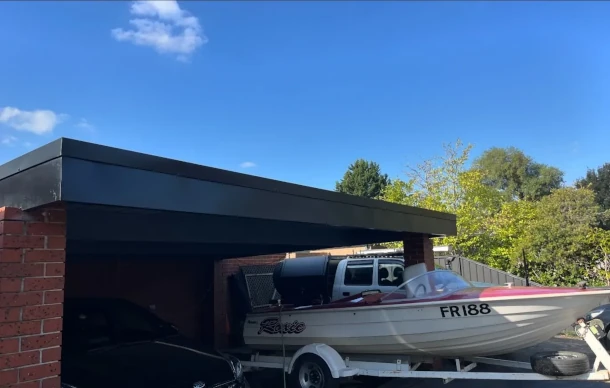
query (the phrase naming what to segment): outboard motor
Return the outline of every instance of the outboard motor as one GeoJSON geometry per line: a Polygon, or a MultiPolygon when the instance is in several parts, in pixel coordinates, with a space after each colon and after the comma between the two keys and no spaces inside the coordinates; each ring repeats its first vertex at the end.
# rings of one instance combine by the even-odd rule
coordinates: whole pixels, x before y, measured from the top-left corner
{"type": "Polygon", "coordinates": [[[273,280],[275,288],[281,296],[283,304],[304,305],[318,304],[323,303],[329,300],[327,276],[329,256],[313,256],[290,259],[286,259],[278,263],[274,269],[273,280]]]}

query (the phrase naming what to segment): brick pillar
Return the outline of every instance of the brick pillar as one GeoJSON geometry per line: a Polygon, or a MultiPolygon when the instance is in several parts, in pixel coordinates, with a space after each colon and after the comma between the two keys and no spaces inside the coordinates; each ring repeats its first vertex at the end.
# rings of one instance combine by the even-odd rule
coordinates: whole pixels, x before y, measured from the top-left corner
{"type": "MultiPolygon", "coordinates": [[[[421,263],[425,263],[427,271],[433,271],[435,268],[433,248],[433,245],[429,235],[416,233],[406,233],[403,239],[404,257],[406,267],[407,266],[421,263]]],[[[435,371],[439,371],[443,369],[443,360],[438,357],[433,357],[432,368],[435,371]]]]}
{"type": "Polygon", "coordinates": [[[61,331],[62,327],[64,277],[65,269],[65,210],[56,208],[24,213],[18,209],[1,207],[0,212],[0,387],[60,388],[61,331]]]}
{"type": "Polygon", "coordinates": [[[432,271],[435,267],[434,262],[433,245],[429,237],[429,235],[416,233],[406,233],[403,239],[404,254],[405,265],[407,266],[421,263],[425,263],[428,271],[432,271]]]}

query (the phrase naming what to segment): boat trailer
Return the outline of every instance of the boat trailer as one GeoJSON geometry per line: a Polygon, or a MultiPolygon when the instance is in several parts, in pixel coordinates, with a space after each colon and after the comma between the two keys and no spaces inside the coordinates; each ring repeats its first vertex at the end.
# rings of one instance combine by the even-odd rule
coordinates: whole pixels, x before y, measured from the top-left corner
{"type": "Polygon", "coordinates": [[[610,355],[599,340],[605,333],[597,319],[587,323],[581,318],[574,326],[576,334],[586,342],[596,356],[592,369],[587,355],[582,353],[557,351],[537,353],[531,356],[529,363],[509,360],[482,357],[460,358],[451,360],[455,366],[455,370],[420,370],[421,366],[430,362],[429,360],[418,362],[403,358],[391,361],[382,360],[377,356],[342,356],[333,348],[325,344],[317,343],[304,346],[290,356],[261,355],[260,353],[250,354],[250,360],[241,360],[245,372],[251,372],[263,369],[283,369],[287,374],[292,386],[303,388],[337,388],[341,378],[356,378],[364,376],[384,378],[431,378],[442,379],[445,384],[455,379],[488,380],[581,380],[610,382],[610,355]],[[479,364],[483,364],[528,370],[530,372],[472,372],[479,364]]]}

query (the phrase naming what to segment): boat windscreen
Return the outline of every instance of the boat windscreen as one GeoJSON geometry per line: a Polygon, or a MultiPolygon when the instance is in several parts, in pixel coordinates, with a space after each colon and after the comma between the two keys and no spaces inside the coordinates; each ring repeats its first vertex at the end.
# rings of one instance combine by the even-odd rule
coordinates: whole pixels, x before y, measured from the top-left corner
{"type": "Polygon", "coordinates": [[[423,273],[408,280],[403,283],[390,293],[384,296],[382,300],[386,299],[419,298],[438,298],[455,292],[460,290],[474,287],[472,284],[453,271],[447,270],[436,270],[423,273]]]}

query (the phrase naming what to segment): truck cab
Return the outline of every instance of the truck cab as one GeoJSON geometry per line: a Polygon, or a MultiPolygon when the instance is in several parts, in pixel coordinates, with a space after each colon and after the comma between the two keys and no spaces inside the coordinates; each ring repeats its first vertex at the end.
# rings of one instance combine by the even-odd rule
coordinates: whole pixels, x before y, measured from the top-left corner
{"type": "Polygon", "coordinates": [[[331,300],[336,300],[351,296],[369,290],[378,290],[382,292],[388,292],[392,291],[403,283],[404,261],[399,258],[384,258],[371,257],[367,258],[347,258],[338,262],[334,277],[331,300]]]}
{"type": "Polygon", "coordinates": [[[299,306],[328,303],[368,291],[391,292],[404,283],[404,279],[416,276],[427,271],[424,263],[409,266],[405,268],[404,259],[397,257],[347,257],[314,256],[291,259],[286,259],[276,264],[273,273],[273,283],[277,297],[281,298],[283,303],[299,306]]]}

